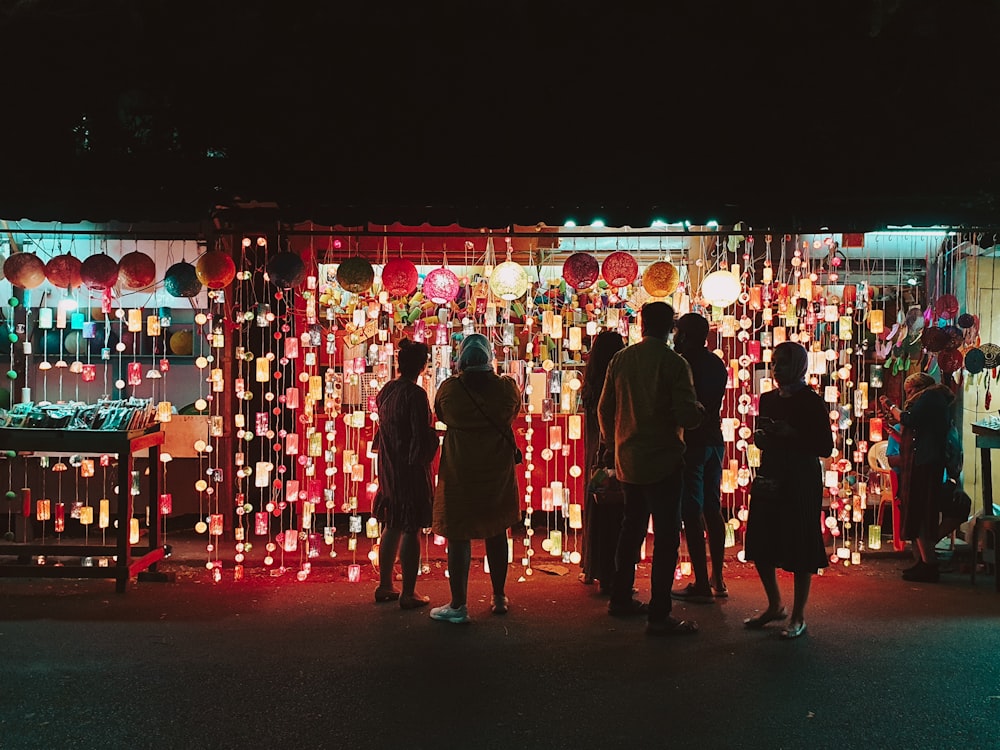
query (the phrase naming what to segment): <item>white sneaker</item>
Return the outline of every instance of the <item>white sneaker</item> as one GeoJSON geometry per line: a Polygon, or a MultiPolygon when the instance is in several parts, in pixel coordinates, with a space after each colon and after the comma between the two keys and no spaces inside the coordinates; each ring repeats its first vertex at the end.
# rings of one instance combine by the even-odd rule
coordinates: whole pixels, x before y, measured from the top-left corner
{"type": "Polygon", "coordinates": [[[430,609],[430,617],[435,620],[461,624],[470,622],[466,605],[457,608],[453,608],[449,605],[442,606],[430,609]]]}

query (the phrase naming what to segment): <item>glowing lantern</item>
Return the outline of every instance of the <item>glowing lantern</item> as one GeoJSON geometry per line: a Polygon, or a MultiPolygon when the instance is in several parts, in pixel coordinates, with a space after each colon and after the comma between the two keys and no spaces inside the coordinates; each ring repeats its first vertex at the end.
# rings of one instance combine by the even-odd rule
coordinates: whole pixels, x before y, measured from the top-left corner
{"type": "Polygon", "coordinates": [[[636,259],[629,253],[622,251],[616,251],[606,257],[601,268],[601,275],[610,286],[618,288],[627,286],[637,278],[639,269],[636,259]]]}
{"type": "Polygon", "coordinates": [[[213,250],[205,253],[196,261],[195,268],[197,277],[208,289],[221,289],[229,285],[235,277],[236,271],[234,260],[226,253],[220,250],[213,250]]]}
{"type": "Polygon", "coordinates": [[[195,266],[184,261],[181,261],[170,266],[167,270],[164,277],[164,289],[170,295],[176,297],[190,298],[199,295],[203,285],[198,276],[195,266]]]}
{"type": "Polygon", "coordinates": [[[99,500],[99,514],[98,527],[104,529],[110,525],[110,502],[107,498],[99,500]]]}
{"type": "Polygon", "coordinates": [[[292,288],[300,285],[306,276],[306,268],[298,254],[291,252],[279,252],[272,256],[266,264],[266,269],[271,283],[280,288],[292,288]]]}
{"type": "Polygon", "coordinates": [[[496,296],[509,301],[517,299],[524,295],[528,286],[528,279],[526,271],[518,263],[508,260],[495,268],[489,280],[489,287],[496,296]]]}
{"type": "Polygon", "coordinates": [[[170,336],[169,343],[172,354],[184,356],[190,356],[193,352],[193,333],[189,330],[180,330],[175,332],[170,336]]]}
{"type": "Polygon", "coordinates": [[[869,425],[869,440],[874,443],[883,440],[883,419],[875,417],[870,420],[869,425]]]}
{"type": "Polygon", "coordinates": [[[456,275],[447,268],[443,267],[432,271],[426,276],[422,289],[425,296],[436,304],[447,304],[454,300],[458,295],[460,284],[456,275]]]}
{"type": "Polygon", "coordinates": [[[134,251],[123,256],[119,262],[119,272],[118,279],[124,288],[134,290],[146,288],[155,282],[156,275],[155,261],[148,255],[142,252],[134,251]]]}
{"type": "Polygon", "coordinates": [[[45,269],[45,263],[35,255],[30,253],[19,252],[11,255],[5,261],[3,265],[3,274],[13,285],[26,289],[31,289],[36,287],[46,280],[45,269]]]}
{"type": "Polygon", "coordinates": [[[374,280],[374,269],[369,261],[359,256],[353,256],[339,264],[336,276],[338,284],[346,291],[359,294],[369,290],[374,280]]]}
{"type": "Polygon", "coordinates": [[[81,270],[82,261],[71,254],[63,254],[54,257],[45,264],[45,276],[52,285],[61,289],[70,289],[78,287],[82,284],[81,270]]]}
{"type": "Polygon", "coordinates": [[[576,289],[584,289],[593,285],[600,275],[600,266],[596,258],[586,252],[577,252],[569,256],[564,263],[562,270],[562,275],[568,285],[576,289]]]}
{"type": "Polygon", "coordinates": [[[643,274],[642,281],[643,288],[653,297],[666,297],[673,293],[677,287],[679,280],[679,275],[676,268],[670,263],[666,261],[658,261],[650,265],[643,274]]]}
{"type": "Polygon", "coordinates": [[[411,261],[401,258],[397,258],[388,261],[385,265],[382,272],[382,280],[383,288],[390,296],[399,297],[411,295],[416,289],[419,279],[417,268],[411,261]]]}
{"type": "Polygon", "coordinates": [[[703,281],[702,288],[702,295],[707,302],[716,307],[724,308],[734,303],[741,292],[739,279],[729,271],[720,270],[707,275],[703,281]]]}
{"type": "Polygon", "coordinates": [[[99,253],[90,256],[83,260],[80,271],[82,281],[90,290],[102,290],[111,288],[117,283],[119,270],[118,263],[106,253],[99,253]]]}

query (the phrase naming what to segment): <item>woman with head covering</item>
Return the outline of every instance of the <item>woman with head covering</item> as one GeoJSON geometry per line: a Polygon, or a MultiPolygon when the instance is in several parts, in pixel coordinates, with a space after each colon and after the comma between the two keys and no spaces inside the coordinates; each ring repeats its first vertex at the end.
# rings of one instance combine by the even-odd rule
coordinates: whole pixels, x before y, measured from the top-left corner
{"type": "Polygon", "coordinates": [[[939,384],[928,374],[919,372],[906,377],[903,386],[904,403],[902,407],[891,404],[883,397],[881,401],[891,420],[901,423],[900,452],[901,462],[899,495],[901,504],[903,537],[914,541],[918,557],[917,564],[903,571],[904,580],[919,582],[937,582],[940,578],[935,546],[941,537],[939,533],[939,500],[945,479],[945,453],[947,436],[951,425],[954,396],[947,387],[939,384]]]}
{"type": "Polygon", "coordinates": [[[491,343],[481,334],[471,334],[462,341],[458,364],[459,374],[446,379],[438,390],[434,405],[437,418],[447,426],[441,456],[433,509],[433,531],[449,540],[447,553],[451,602],[430,611],[432,619],[455,623],[468,623],[467,594],[472,539],[484,539],[492,587],[492,613],[506,614],[508,605],[505,589],[508,560],[507,529],[521,519],[515,473],[513,422],[520,410],[521,396],[515,381],[510,376],[498,376],[494,370],[494,353],[491,343]]]}
{"type": "Polygon", "coordinates": [[[768,600],[767,608],[761,613],[744,621],[746,628],[758,629],[773,621],[789,617],[777,582],[776,569],[780,567],[794,574],[794,594],[791,618],[781,634],[785,639],[797,638],[805,632],[804,610],[807,602],[813,574],[828,563],[820,526],[823,492],[823,475],[819,458],[829,456],[834,448],[828,411],[821,397],[805,384],[809,355],[798,343],[786,342],[775,347],[773,355],[773,376],[778,388],[761,395],[754,442],[761,450],[761,461],[751,494],[745,551],[746,559],[754,562],[768,600]],[[768,480],[767,488],[761,478],[768,480]]]}

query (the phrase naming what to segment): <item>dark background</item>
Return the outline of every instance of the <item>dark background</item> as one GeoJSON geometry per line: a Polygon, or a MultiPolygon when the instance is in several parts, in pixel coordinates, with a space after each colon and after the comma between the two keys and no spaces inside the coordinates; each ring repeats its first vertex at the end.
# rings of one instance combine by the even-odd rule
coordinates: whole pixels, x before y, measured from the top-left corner
{"type": "Polygon", "coordinates": [[[0,126],[4,179],[0,181],[0,216],[41,220],[193,220],[237,199],[279,203],[283,218],[346,223],[423,222],[494,226],[604,217],[608,224],[646,225],[654,218],[751,222],[756,226],[867,228],[889,223],[991,224],[997,195],[997,0],[755,0],[679,0],[657,3],[610,3],[593,0],[515,0],[507,2],[178,2],[174,0],[5,0],[0,3],[0,54],[7,83],[0,126]]]}

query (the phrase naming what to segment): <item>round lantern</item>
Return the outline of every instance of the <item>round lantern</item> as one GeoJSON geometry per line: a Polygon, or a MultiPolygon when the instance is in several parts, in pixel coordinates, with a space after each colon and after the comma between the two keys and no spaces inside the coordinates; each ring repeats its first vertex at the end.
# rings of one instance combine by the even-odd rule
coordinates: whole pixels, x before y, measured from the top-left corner
{"type": "Polygon", "coordinates": [[[726,307],[734,303],[741,292],[739,279],[730,272],[721,270],[708,274],[702,282],[702,297],[715,307],[726,307]]]}
{"type": "Polygon", "coordinates": [[[164,289],[171,296],[188,298],[197,296],[201,290],[203,285],[198,276],[195,266],[184,261],[181,261],[170,266],[167,270],[164,277],[164,289]]]}
{"type": "Polygon", "coordinates": [[[359,256],[353,256],[339,264],[336,276],[338,284],[347,291],[360,294],[370,289],[374,279],[374,269],[369,261],[359,256]]]}
{"type": "Polygon", "coordinates": [[[936,300],[934,307],[935,312],[938,317],[949,320],[955,317],[959,309],[959,304],[958,300],[954,295],[948,294],[944,294],[936,300]]]}
{"type": "Polygon", "coordinates": [[[81,270],[82,264],[81,260],[70,254],[61,254],[50,259],[45,266],[45,275],[48,281],[54,286],[61,289],[69,289],[79,287],[82,283],[81,270]]]}
{"type": "Polygon", "coordinates": [[[307,275],[305,265],[297,253],[289,252],[279,252],[272,256],[267,263],[266,268],[271,282],[280,288],[291,288],[300,285],[307,275]]]}
{"type": "Polygon", "coordinates": [[[9,256],[3,264],[3,274],[13,285],[26,289],[35,288],[45,281],[45,263],[35,255],[30,253],[19,252],[9,256]]]}
{"type": "Polygon", "coordinates": [[[623,251],[616,251],[606,257],[601,268],[601,275],[611,287],[623,287],[629,285],[637,278],[639,269],[637,261],[631,254],[623,251]]]}
{"type": "Polygon", "coordinates": [[[460,287],[459,280],[455,274],[447,268],[443,267],[430,272],[426,277],[422,288],[425,296],[436,304],[446,304],[452,301],[457,297],[460,287]]]}
{"type": "Polygon", "coordinates": [[[411,261],[400,258],[396,258],[388,261],[385,265],[382,272],[382,282],[384,290],[392,297],[408,296],[414,292],[419,281],[417,268],[411,261]]]}
{"type": "Polygon", "coordinates": [[[176,355],[188,356],[193,353],[193,335],[191,331],[182,329],[175,332],[170,336],[169,345],[172,353],[176,355]]]}
{"type": "Polygon", "coordinates": [[[111,257],[103,252],[87,257],[81,264],[81,278],[84,284],[91,290],[102,290],[111,288],[117,283],[119,270],[118,263],[111,257]]]}
{"type": "Polygon", "coordinates": [[[600,274],[600,265],[595,257],[586,252],[577,252],[569,256],[563,264],[562,275],[566,282],[575,289],[584,289],[593,285],[597,280],[600,274]]]}
{"type": "Polygon", "coordinates": [[[135,251],[122,256],[119,262],[119,280],[123,288],[133,290],[143,289],[150,286],[156,280],[156,269],[154,260],[148,255],[139,251],[135,251]]]}
{"type": "Polygon", "coordinates": [[[197,278],[209,289],[221,289],[229,285],[235,277],[236,270],[234,261],[228,254],[220,250],[213,250],[205,253],[198,259],[195,265],[197,278]]]}
{"type": "Polygon", "coordinates": [[[940,368],[944,373],[949,374],[958,370],[963,365],[963,358],[961,353],[954,349],[948,349],[940,353],[937,358],[938,364],[940,368]]]}
{"type": "Polygon", "coordinates": [[[666,297],[673,293],[679,283],[679,275],[676,268],[670,263],[665,261],[658,261],[650,265],[643,274],[642,280],[643,288],[653,297],[666,297]]]}
{"type": "Polygon", "coordinates": [[[526,270],[514,261],[507,261],[496,266],[489,279],[489,287],[494,294],[502,299],[509,301],[517,299],[524,295],[528,286],[528,279],[526,270]]]}

